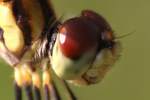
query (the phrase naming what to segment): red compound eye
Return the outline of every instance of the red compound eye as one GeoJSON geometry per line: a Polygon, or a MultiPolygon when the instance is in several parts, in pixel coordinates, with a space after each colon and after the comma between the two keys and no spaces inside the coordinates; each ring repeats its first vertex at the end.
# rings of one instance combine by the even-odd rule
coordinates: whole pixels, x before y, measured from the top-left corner
{"type": "Polygon", "coordinates": [[[93,24],[94,22],[97,26],[98,28],[99,26],[99,35],[100,33],[102,37],[100,38],[108,40],[113,40],[114,38],[114,37],[111,27],[107,21],[100,15],[95,12],[94,12],[90,10],[83,10],[81,14],[81,16],[86,17],[93,21],[93,24]]]}
{"type": "Polygon", "coordinates": [[[91,22],[91,21],[86,18],[81,17],[77,17],[69,20],[68,20],[60,27],[59,32],[59,42],[60,48],[63,54],[68,57],[71,58],[76,58],[80,56],[85,52],[94,47],[98,42],[98,36],[99,38],[97,26],[91,22]]]}

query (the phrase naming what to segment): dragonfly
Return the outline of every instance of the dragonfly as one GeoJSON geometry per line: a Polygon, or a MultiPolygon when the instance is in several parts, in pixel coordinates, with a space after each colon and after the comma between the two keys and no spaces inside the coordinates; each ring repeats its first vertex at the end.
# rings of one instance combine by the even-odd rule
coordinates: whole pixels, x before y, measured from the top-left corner
{"type": "Polygon", "coordinates": [[[0,57],[8,64],[14,69],[14,88],[15,100],[22,100],[23,98],[22,91],[25,91],[28,100],[42,100],[43,97],[46,100],[61,100],[62,96],[59,94],[64,92],[59,90],[55,80],[54,76],[62,82],[58,85],[62,85],[65,89],[68,100],[76,100],[78,99],[68,84],[69,83],[80,85],[84,85],[88,86],[100,82],[115,62],[116,62],[120,55],[120,42],[117,40],[111,27],[104,17],[94,11],[85,9],[86,10],[82,10],[80,15],[75,17],[69,18],[62,23],[61,18],[58,18],[52,5],[51,0],[0,0],[0,57]]]}

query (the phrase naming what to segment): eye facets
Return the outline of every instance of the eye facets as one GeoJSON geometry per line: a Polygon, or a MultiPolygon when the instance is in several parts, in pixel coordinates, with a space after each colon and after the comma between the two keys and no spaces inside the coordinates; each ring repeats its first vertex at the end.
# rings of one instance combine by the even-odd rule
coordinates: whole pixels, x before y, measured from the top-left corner
{"type": "Polygon", "coordinates": [[[91,21],[88,21],[88,19],[80,17],[75,17],[77,18],[73,18],[69,20],[68,20],[62,24],[62,25],[59,30],[59,41],[60,47],[64,55],[71,58],[76,58],[78,56],[83,55],[81,54],[87,51],[96,45],[97,45],[98,39],[98,33],[94,25],[91,21]]]}

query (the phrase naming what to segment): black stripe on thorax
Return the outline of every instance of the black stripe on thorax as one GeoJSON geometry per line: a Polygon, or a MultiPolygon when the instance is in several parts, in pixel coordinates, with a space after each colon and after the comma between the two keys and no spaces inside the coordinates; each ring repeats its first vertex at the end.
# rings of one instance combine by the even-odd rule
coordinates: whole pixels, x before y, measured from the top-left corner
{"type": "Polygon", "coordinates": [[[21,1],[22,0],[13,0],[13,5],[12,3],[13,8],[12,6],[13,9],[13,13],[15,17],[16,21],[17,24],[22,31],[23,33],[25,44],[26,45],[28,46],[31,45],[32,39],[31,33],[32,35],[31,28],[29,22],[29,18],[23,7],[23,5],[21,1]]]}

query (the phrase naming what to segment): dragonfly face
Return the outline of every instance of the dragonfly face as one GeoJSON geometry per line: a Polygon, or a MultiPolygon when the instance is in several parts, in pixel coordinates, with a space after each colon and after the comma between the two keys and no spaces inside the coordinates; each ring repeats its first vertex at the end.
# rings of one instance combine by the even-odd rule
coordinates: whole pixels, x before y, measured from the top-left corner
{"type": "Polygon", "coordinates": [[[71,79],[81,75],[82,74],[87,70],[96,53],[97,49],[98,41],[98,32],[95,26],[92,22],[88,21],[88,19],[80,17],[76,17],[78,18],[75,18],[68,20],[61,25],[58,31],[59,32],[57,38],[54,49],[55,50],[52,57],[53,58],[52,63],[53,61],[55,62],[53,65],[53,66],[55,70],[58,75],[63,77],[66,79],[71,79]],[[61,60],[62,59],[64,60],[61,60]]]}
{"type": "Polygon", "coordinates": [[[79,84],[85,85],[94,84],[98,82],[105,76],[106,72],[110,69],[112,65],[117,59],[119,55],[120,51],[120,46],[119,42],[115,40],[115,37],[111,28],[107,21],[100,15],[93,11],[89,10],[83,10],[80,16],[75,17],[67,20],[63,23],[60,22],[55,15],[51,3],[46,0],[12,0],[14,1],[9,0],[7,1],[0,1],[0,56],[9,64],[14,68],[15,72],[15,79],[16,99],[21,100],[21,96],[20,91],[23,86],[26,88],[27,94],[30,100],[33,100],[32,87],[33,85],[34,90],[37,100],[41,100],[40,89],[40,80],[37,69],[40,68],[43,72],[43,84],[45,91],[46,96],[44,97],[48,100],[51,99],[49,95],[52,91],[52,97],[60,99],[58,92],[53,79],[50,76],[54,74],[49,73],[54,71],[57,76],[63,80],[64,85],[69,93],[70,98],[74,100],[75,98],[65,81],[70,81],[74,83],[79,84]]]}
{"type": "Polygon", "coordinates": [[[104,18],[92,11],[88,10],[84,10],[80,16],[68,20],[61,25],[58,30],[58,34],[57,37],[53,50],[51,62],[52,62],[52,67],[58,76],[68,80],[74,81],[76,84],[76,81],[81,84],[89,84],[96,83],[102,78],[104,74],[114,62],[118,55],[119,43],[114,40],[114,36],[111,28],[104,18]],[[106,66],[102,64],[107,63],[106,66]],[[98,56],[102,56],[99,59],[98,56]],[[108,63],[107,60],[111,60],[108,63]],[[103,70],[103,72],[99,71],[103,70]],[[102,67],[105,66],[104,68],[102,67]]]}

